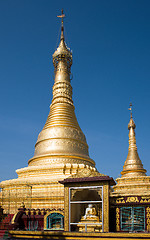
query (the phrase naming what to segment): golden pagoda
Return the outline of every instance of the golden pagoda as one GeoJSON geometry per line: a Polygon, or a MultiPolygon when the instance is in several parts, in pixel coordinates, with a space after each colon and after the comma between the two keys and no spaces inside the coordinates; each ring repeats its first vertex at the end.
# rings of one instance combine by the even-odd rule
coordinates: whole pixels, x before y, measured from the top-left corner
{"type": "Polygon", "coordinates": [[[28,162],[28,167],[17,170],[18,178],[1,182],[0,187],[2,188],[1,197],[1,204],[6,214],[1,211],[1,216],[5,216],[4,221],[11,217],[10,227],[10,237],[22,239],[32,238],[51,239],[97,239],[101,238],[110,239],[150,239],[150,176],[146,176],[146,172],[139,157],[136,144],[135,129],[136,127],[132,115],[132,105],[130,105],[131,117],[128,125],[129,135],[129,146],[127,158],[121,173],[121,177],[116,179],[117,186],[112,177],[97,172],[94,161],[89,157],[88,148],[85,136],[80,128],[75,115],[72,97],[72,88],[70,82],[72,59],[72,53],[65,43],[63,19],[65,16],[62,9],[61,20],[61,36],[59,45],[53,55],[53,60],[55,76],[55,80],[53,88],[53,98],[50,107],[50,112],[44,127],[40,133],[36,143],[34,156],[28,162]]]}
{"type": "Polygon", "coordinates": [[[72,88],[70,82],[72,59],[72,53],[65,43],[64,34],[64,28],[63,21],[64,15],[62,11],[61,20],[61,36],[59,45],[53,55],[53,60],[55,76],[55,80],[53,88],[53,98],[50,107],[50,112],[44,127],[39,135],[36,143],[34,156],[28,162],[28,166],[17,170],[18,178],[1,182],[0,186],[2,189],[1,196],[2,194],[2,205],[5,211],[5,212],[14,213],[23,201],[27,207],[37,209],[47,208],[64,209],[64,186],[58,182],[78,172],[78,170],[84,169],[88,169],[92,172],[95,171],[95,163],[89,156],[88,147],[85,136],[80,128],[75,115],[72,97],[72,88]]]}
{"type": "Polygon", "coordinates": [[[113,187],[114,191],[112,194],[114,197],[114,195],[119,196],[140,195],[149,195],[150,193],[150,176],[146,176],[146,171],[143,167],[143,165],[138,155],[136,142],[135,131],[136,126],[133,119],[132,114],[132,104],[130,104],[130,106],[129,110],[131,111],[130,120],[128,125],[129,135],[129,145],[127,158],[125,162],[123,167],[123,171],[121,173],[121,177],[116,179],[117,184],[113,187]]]}

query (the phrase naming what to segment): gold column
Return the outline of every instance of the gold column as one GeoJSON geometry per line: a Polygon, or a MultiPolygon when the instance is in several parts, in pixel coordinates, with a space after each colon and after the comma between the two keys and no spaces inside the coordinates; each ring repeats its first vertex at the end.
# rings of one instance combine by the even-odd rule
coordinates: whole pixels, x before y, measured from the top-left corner
{"type": "Polygon", "coordinates": [[[65,187],[64,190],[65,201],[64,208],[64,231],[69,231],[69,187],[65,187]]]}
{"type": "Polygon", "coordinates": [[[109,232],[109,186],[108,181],[107,183],[103,185],[103,231],[105,232],[109,232]]]}

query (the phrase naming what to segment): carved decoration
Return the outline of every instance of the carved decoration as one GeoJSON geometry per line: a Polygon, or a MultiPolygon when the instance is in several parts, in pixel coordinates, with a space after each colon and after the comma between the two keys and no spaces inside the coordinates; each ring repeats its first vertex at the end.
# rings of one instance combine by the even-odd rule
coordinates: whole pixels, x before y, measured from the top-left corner
{"type": "Polygon", "coordinates": [[[91,169],[85,168],[83,169],[79,169],[77,174],[72,175],[70,178],[77,178],[92,177],[101,176],[105,176],[105,175],[100,173],[96,171],[91,171],[91,169]]]}
{"type": "Polygon", "coordinates": [[[116,203],[125,203],[124,197],[120,197],[122,198],[117,198],[116,201],[116,203]]]}
{"type": "Polygon", "coordinates": [[[150,203],[150,197],[141,197],[140,203],[150,203]]]}
{"type": "Polygon", "coordinates": [[[134,202],[132,203],[138,202],[139,202],[139,201],[138,197],[128,197],[126,201],[126,203],[129,202],[134,202]]]}
{"type": "Polygon", "coordinates": [[[130,203],[137,204],[149,204],[150,202],[150,197],[133,196],[129,196],[127,197],[121,197],[116,199],[116,204],[132,204],[130,203]]]}

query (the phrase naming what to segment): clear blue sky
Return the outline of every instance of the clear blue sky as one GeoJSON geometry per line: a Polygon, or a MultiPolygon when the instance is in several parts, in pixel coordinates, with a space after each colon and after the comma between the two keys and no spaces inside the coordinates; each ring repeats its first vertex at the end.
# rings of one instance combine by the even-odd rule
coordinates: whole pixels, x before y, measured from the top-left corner
{"type": "Polygon", "coordinates": [[[52,55],[57,46],[60,28],[60,21],[57,17],[63,7],[66,15],[65,22],[65,33],[67,44],[73,51],[73,64],[72,68],[73,78],[72,82],[73,90],[73,97],[77,118],[80,126],[85,134],[89,145],[90,157],[95,160],[98,170],[115,178],[119,176],[126,158],[128,149],[128,131],[129,113],[128,109],[129,103],[133,102],[133,116],[137,127],[136,132],[138,152],[144,166],[150,174],[150,82],[150,0],[113,0],[74,1],[68,0],[64,1],[38,0],[0,0],[0,126],[0,180],[17,177],[15,170],[27,166],[27,162],[34,155],[34,147],[38,135],[45,123],[49,110],[49,106],[52,99],[53,73],[52,55]]]}

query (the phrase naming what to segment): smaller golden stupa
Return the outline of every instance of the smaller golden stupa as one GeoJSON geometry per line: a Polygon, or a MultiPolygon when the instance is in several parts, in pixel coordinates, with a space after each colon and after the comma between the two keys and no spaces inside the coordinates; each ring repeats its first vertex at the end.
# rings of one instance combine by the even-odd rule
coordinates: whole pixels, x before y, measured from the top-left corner
{"type": "Polygon", "coordinates": [[[131,195],[146,195],[150,194],[150,176],[146,176],[146,171],[143,167],[143,165],[139,157],[137,150],[135,131],[136,126],[133,119],[132,114],[132,104],[130,104],[130,106],[129,110],[131,111],[129,125],[128,123],[129,137],[129,145],[127,158],[125,162],[123,167],[123,171],[121,173],[121,178],[116,178],[117,183],[118,184],[113,187],[114,189],[114,193],[113,191],[112,195],[118,195],[122,196],[131,195]]]}

